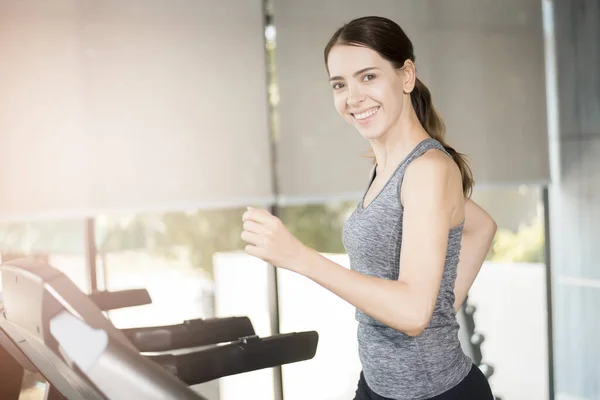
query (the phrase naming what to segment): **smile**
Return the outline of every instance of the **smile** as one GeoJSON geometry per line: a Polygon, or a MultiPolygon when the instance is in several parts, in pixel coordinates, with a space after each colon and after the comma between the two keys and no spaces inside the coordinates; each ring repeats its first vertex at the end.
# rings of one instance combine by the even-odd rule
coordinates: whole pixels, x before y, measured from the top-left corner
{"type": "Polygon", "coordinates": [[[376,106],[360,113],[351,113],[355,119],[361,122],[361,123],[365,122],[375,115],[378,111],[380,107],[381,106],[376,106]]]}

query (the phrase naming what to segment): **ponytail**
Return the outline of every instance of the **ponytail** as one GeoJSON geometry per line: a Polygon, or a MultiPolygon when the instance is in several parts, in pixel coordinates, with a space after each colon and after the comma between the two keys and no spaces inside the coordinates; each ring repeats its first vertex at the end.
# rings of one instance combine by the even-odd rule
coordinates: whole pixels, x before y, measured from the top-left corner
{"type": "Polygon", "coordinates": [[[417,77],[414,89],[411,93],[411,101],[420,122],[431,138],[438,141],[452,157],[458,166],[462,177],[463,194],[467,197],[471,195],[473,184],[473,178],[471,170],[466,160],[466,156],[458,152],[450,146],[444,141],[445,131],[445,125],[433,106],[430,91],[417,77]]]}

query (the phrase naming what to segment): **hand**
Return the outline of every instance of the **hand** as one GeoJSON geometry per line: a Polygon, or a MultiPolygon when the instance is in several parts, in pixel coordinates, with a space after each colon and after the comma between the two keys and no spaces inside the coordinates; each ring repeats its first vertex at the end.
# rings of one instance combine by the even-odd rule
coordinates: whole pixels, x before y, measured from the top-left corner
{"type": "Polygon", "coordinates": [[[258,209],[249,208],[243,215],[243,231],[240,237],[248,244],[245,248],[246,253],[264,260],[272,265],[297,272],[301,264],[300,260],[306,248],[294,235],[289,232],[280,219],[274,216],[266,210],[258,209]]]}

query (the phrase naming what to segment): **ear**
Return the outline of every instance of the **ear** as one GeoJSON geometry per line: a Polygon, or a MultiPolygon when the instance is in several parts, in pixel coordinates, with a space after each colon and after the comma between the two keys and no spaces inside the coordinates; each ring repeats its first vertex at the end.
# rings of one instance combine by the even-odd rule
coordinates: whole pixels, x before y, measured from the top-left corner
{"type": "Polygon", "coordinates": [[[407,59],[404,64],[400,70],[402,82],[403,89],[404,93],[409,94],[413,91],[416,83],[416,67],[414,63],[409,59],[407,59]]]}

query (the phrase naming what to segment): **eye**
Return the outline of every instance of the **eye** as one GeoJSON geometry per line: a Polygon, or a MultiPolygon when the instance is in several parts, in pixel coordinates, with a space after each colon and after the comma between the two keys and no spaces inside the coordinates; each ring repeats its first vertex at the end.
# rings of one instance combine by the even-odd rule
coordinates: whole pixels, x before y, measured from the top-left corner
{"type": "Polygon", "coordinates": [[[334,90],[338,90],[342,88],[343,88],[343,83],[339,82],[337,82],[333,84],[332,87],[334,90]]]}
{"type": "Polygon", "coordinates": [[[373,80],[376,76],[373,74],[366,74],[365,76],[364,74],[363,81],[366,82],[373,80]]]}

